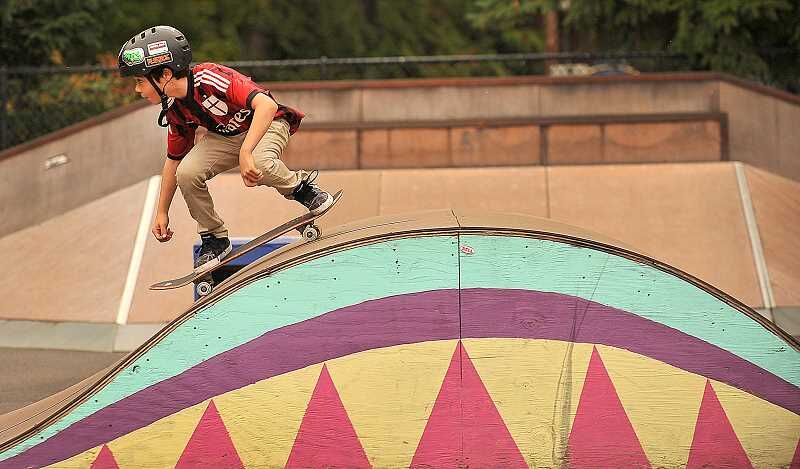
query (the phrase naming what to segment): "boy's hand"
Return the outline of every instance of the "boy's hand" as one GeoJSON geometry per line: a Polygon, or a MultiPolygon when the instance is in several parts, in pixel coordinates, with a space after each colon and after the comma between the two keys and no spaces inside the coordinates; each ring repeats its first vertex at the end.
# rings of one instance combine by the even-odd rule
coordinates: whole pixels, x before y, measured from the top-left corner
{"type": "Polygon", "coordinates": [[[158,213],[155,220],[152,232],[156,238],[161,242],[167,242],[172,238],[173,232],[169,227],[169,218],[168,214],[164,213],[158,213]]]}
{"type": "Polygon", "coordinates": [[[240,153],[239,158],[239,163],[241,175],[245,185],[249,187],[256,186],[262,177],[262,173],[255,165],[252,153],[240,153]]]}

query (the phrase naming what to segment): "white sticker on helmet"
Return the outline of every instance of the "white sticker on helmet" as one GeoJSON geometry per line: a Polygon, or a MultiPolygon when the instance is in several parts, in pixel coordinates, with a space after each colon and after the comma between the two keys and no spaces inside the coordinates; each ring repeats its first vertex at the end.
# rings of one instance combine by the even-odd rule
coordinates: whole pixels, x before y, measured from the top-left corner
{"type": "Polygon", "coordinates": [[[166,41],[160,41],[156,42],[147,44],[148,55],[155,55],[163,53],[169,52],[168,46],[166,41]]]}

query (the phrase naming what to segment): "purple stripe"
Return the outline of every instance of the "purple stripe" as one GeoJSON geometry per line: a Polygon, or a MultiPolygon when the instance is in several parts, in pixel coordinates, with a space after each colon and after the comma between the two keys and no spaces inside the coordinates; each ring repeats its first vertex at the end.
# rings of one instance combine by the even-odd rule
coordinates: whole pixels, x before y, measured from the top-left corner
{"type": "Polygon", "coordinates": [[[601,344],[629,350],[695,374],[729,384],[800,415],[800,391],[798,387],[746,360],[726,350],[662,324],[631,313],[576,297],[561,294],[523,290],[463,289],[461,299],[462,338],[515,338],[548,339],[579,343],[601,344]]]}
{"type": "Polygon", "coordinates": [[[357,352],[397,345],[458,338],[536,338],[602,344],[626,349],[740,388],[796,413],[800,413],[800,394],[795,386],[728,352],[694,337],[630,313],[567,295],[520,290],[470,289],[461,291],[461,315],[459,319],[459,290],[442,290],[389,297],[339,309],[312,319],[269,332],[247,343],[220,354],[178,375],[151,386],[96,412],[25,452],[0,463],[0,468],[43,466],[60,461],[122,436],[212,397],[288,372],[357,352]]]}

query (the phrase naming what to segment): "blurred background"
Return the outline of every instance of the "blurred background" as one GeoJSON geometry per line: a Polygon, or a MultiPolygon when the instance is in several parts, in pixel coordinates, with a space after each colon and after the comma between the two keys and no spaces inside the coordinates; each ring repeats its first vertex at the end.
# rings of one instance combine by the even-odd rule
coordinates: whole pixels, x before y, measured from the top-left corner
{"type": "Polygon", "coordinates": [[[137,99],[133,93],[125,92],[130,85],[104,67],[115,67],[120,44],[148,25],[167,24],[177,27],[191,39],[195,60],[230,63],[258,80],[280,81],[426,77],[591,74],[710,70],[724,72],[796,93],[800,90],[800,5],[792,0],[652,0],[252,0],[245,3],[232,0],[116,1],[110,0],[4,0],[0,36],[0,65],[8,68],[1,73],[0,98],[4,106],[0,150],[137,99]]]}
{"type": "MultiPolygon", "coordinates": [[[[188,36],[196,62],[218,62],[234,67],[270,89],[280,102],[303,110],[308,115],[283,157],[292,168],[320,168],[324,188],[345,188],[346,198],[324,221],[323,230],[368,217],[431,209],[463,208],[522,213],[561,221],[620,240],[623,244],[690,273],[737,298],[792,335],[800,336],[800,79],[800,3],[786,0],[287,0],[216,1],[4,0],[0,5],[0,243],[6,265],[0,287],[0,414],[44,397],[104,367],[136,347],[193,303],[192,291],[150,292],[146,286],[190,270],[196,231],[179,194],[170,213],[176,238],[164,246],[148,235],[165,147],[165,132],[155,124],[158,108],[146,105],[116,72],[117,52],[124,41],[148,26],[168,23],[188,36]]],[[[299,212],[269,190],[245,190],[237,172],[216,177],[210,184],[217,206],[237,238],[250,239],[299,212]]]]}

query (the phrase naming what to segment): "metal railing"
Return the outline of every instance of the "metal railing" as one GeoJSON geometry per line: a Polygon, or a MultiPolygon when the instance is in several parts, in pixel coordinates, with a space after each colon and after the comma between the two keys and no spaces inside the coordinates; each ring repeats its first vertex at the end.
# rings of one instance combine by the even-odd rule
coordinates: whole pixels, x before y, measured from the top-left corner
{"type": "MultiPolygon", "coordinates": [[[[679,54],[660,52],[626,52],[572,53],[462,54],[458,55],[373,57],[295,59],[222,62],[251,76],[257,81],[278,81],[478,76],[528,75],[545,74],[552,63],[572,63],[621,65],[645,72],[685,70],[689,68],[689,59],[679,54]]],[[[115,67],[89,65],[72,67],[0,67],[0,150],[16,145],[136,100],[131,81],[120,78],[115,67]]]]}

